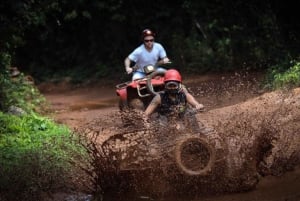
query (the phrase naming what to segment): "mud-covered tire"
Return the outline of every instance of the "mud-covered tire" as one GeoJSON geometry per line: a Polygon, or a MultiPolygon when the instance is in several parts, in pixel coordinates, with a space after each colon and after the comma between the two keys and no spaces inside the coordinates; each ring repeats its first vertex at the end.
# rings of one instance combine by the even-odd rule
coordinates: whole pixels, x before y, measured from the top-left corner
{"type": "Polygon", "coordinates": [[[128,106],[127,102],[125,102],[120,99],[118,103],[118,104],[120,111],[122,111],[128,108],[128,106]]]}
{"type": "Polygon", "coordinates": [[[144,111],[145,107],[143,102],[142,100],[138,98],[135,98],[129,101],[129,107],[133,109],[144,111]]]}
{"type": "Polygon", "coordinates": [[[194,176],[204,176],[210,173],[212,169],[215,162],[215,150],[206,140],[199,137],[187,137],[189,138],[184,138],[180,140],[176,143],[175,150],[174,155],[175,153],[175,162],[180,171],[187,175],[194,176]]]}
{"type": "Polygon", "coordinates": [[[120,99],[118,105],[120,110],[122,111],[130,109],[144,110],[144,104],[142,100],[137,98],[135,98],[131,100],[127,102],[127,101],[125,102],[121,100],[120,99]]]}
{"type": "Polygon", "coordinates": [[[142,118],[141,119],[141,115],[145,108],[143,101],[137,98],[134,98],[128,102],[128,105],[126,106],[121,110],[120,109],[121,120],[124,127],[131,127],[143,125],[144,122],[142,118]]]}

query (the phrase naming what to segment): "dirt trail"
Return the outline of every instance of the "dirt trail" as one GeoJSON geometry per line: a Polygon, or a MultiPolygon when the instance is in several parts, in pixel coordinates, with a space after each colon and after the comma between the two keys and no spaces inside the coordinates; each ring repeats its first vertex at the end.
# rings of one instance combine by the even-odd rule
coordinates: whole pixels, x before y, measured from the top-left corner
{"type": "MultiPolygon", "coordinates": [[[[112,127],[115,119],[106,119],[118,113],[118,98],[115,94],[115,90],[114,86],[104,86],[95,84],[91,86],[87,85],[80,87],[72,87],[65,83],[55,85],[47,83],[39,86],[41,91],[52,106],[53,114],[53,118],[60,122],[68,125],[72,128],[81,127],[90,122],[98,118],[103,119],[112,127]]],[[[228,106],[245,102],[250,99],[260,96],[262,92],[259,88],[259,81],[262,77],[257,74],[231,74],[229,75],[194,77],[190,77],[184,81],[186,85],[198,100],[205,105],[209,113],[210,110],[216,110],[219,116],[223,112],[223,117],[218,116],[214,116],[214,112],[211,113],[211,118],[207,118],[207,121],[214,122],[214,118],[221,119],[228,115],[233,114],[225,109],[228,106]]],[[[217,201],[242,200],[248,201],[253,200],[270,200],[281,201],[285,200],[296,201],[300,200],[300,169],[296,168],[295,170],[277,177],[269,176],[261,180],[257,186],[256,190],[245,193],[239,193],[227,195],[203,197],[198,199],[185,197],[183,198],[173,198],[169,197],[161,200],[169,201],[172,200],[184,201],[191,200],[197,201],[203,199],[208,201],[212,200],[217,201]]],[[[143,198],[124,198],[119,200],[140,200],[143,198]]],[[[272,101],[276,102],[276,96],[270,95],[268,98],[272,101]]],[[[244,107],[253,108],[254,105],[241,104],[244,107]]]]}
{"type": "MultiPolygon", "coordinates": [[[[96,118],[100,118],[118,110],[118,98],[116,94],[114,85],[105,85],[98,83],[74,86],[66,82],[56,84],[50,83],[41,83],[38,87],[51,105],[54,117],[58,121],[66,124],[73,128],[92,120],[96,118]]],[[[262,78],[262,75],[258,74],[239,74],[235,74],[213,75],[197,76],[186,78],[184,79],[184,83],[190,91],[200,102],[204,104],[207,110],[209,110],[242,102],[257,96],[261,93],[258,88],[259,82],[262,78]]]]}
{"type": "Polygon", "coordinates": [[[83,126],[87,122],[89,122],[96,118],[102,117],[118,110],[118,105],[117,107],[118,99],[115,93],[114,86],[104,86],[97,84],[86,86],[72,86],[66,83],[54,84],[48,83],[44,83],[39,86],[40,91],[45,95],[46,99],[50,104],[53,118],[58,122],[66,124],[72,128],[83,126]]]}

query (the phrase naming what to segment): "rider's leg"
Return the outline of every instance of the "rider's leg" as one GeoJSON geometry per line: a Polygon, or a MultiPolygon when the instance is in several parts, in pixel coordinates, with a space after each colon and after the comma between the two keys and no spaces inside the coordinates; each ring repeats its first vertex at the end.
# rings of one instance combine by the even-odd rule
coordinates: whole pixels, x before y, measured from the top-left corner
{"type": "Polygon", "coordinates": [[[137,71],[133,73],[132,81],[133,80],[135,80],[140,79],[145,77],[145,73],[137,71]]]}
{"type": "Polygon", "coordinates": [[[166,69],[161,67],[157,67],[157,71],[161,72],[165,72],[166,70],[166,69]]]}

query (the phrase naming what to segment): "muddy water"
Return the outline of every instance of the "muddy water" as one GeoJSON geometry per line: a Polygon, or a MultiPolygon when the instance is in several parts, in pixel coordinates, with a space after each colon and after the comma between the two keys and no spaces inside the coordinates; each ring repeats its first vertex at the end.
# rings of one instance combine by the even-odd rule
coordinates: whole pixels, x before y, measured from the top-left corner
{"type": "MultiPolygon", "coordinates": [[[[262,179],[258,184],[255,189],[250,191],[238,193],[226,193],[210,195],[197,195],[193,196],[189,195],[175,195],[153,196],[145,194],[132,194],[127,192],[123,192],[119,194],[114,193],[110,195],[105,196],[102,201],[300,201],[300,167],[298,167],[294,170],[286,173],[280,176],[269,176],[262,179]]],[[[63,201],[93,201],[93,196],[86,194],[87,195],[82,194],[78,195],[76,194],[72,195],[64,194],[57,194],[50,200],[63,201]]]]}
{"type": "MultiPolygon", "coordinates": [[[[252,200],[263,201],[300,201],[300,166],[293,171],[287,172],[279,176],[268,176],[261,178],[255,189],[250,191],[238,193],[223,193],[218,195],[214,194],[190,195],[187,188],[186,194],[176,195],[169,195],[153,196],[146,193],[140,194],[134,194],[124,191],[120,193],[116,192],[110,195],[108,195],[102,200],[107,201],[135,201],[146,200],[169,201],[198,201],[202,200],[211,201],[248,201],[252,200]]],[[[86,100],[81,100],[81,97],[84,97],[84,93],[74,95],[68,98],[63,94],[51,97],[53,99],[62,98],[61,103],[62,111],[56,115],[61,118],[61,122],[70,122],[75,124],[82,123],[83,120],[88,121],[104,114],[105,113],[109,113],[117,108],[116,101],[111,100],[111,96],[106,98],[107,101],[99,100],[97,95],[93,96],[92,99],[86,100]],[[68,109],[64,110],[63,106],[65,106],[64,101],[67,102],[68,109]],[[116,106],[113,109],[104,107],[116,106]],[[77,98],[76,103],[71,104],[75,99],[77,98]]],[[[200,96],[206,105],[210,109],[239,102],[237,99],[234,99],[233,92],[222,92],[223,94],[213,92],[208,96],[204,97],[200,96]]],[[[252,93],[240,95],[241,101],[245,101],[252,93]]],[[[209,86],[205,89],[216,89],[216,87],[209,86]]],[[[203,89],[199,89],[198,93],[202,93],[203,89]]],[[[75,200],[83,200],[81,199],[72,199],[75,200]]]]}
{"type": "MultiPolygon", "coordinates": [[[[217,194],[211,193],[202,194],[200,193],[196,195],[189,192],[189,188],[179,195],[169,194],[171,193],[162,194],[154,196],[146,193],[138,193],[132,194],[123,189],[115,189],[113,194],[109,194],[102,200],[107,201],[135,201],[146,200],[169,201],[198,201],[202,200],[211,201],[234,201],[243,200],[248,201],[252,200],[263,201],[274,201],[296,201],[300,200],[300,166],[293,171],[285,171],[280,175],[276,176],[271,176],[261,177],[259,182],[255,188],[255,189],[246,192],[232,193],[221,193],[217,194]]],[[[147,183],[147,179],[141,181],[141,183],[147,183]]],[[[156,174],[155,177],[159,177],[163,175],[156,174]]],[[[127,178],[122,178],[126,184],[127,178]]],[[[106,122],[107,121],[112,118],[107,118],[106,122]]],[[[219,182],[217,178],[216,183],[219,182]]],[[[165,189],[160,189],[163,191],[165,189]]],[[[130,185],[130,182],[127,184],[130,185]]]]}
{"type": "Polygon", "coordinates": [[[300,166],[293,171],[288,172],[283,175],[279,176],[269,176],[262,179],[257,186],[256,189],[246,192],[228,194],[214,195],[199,195],[195,196],[185,195],[169,195],[160,197],[156,197],[145,194],[135,195],[123,193],[122,195],[107,196],[103,201],[145,201],[149,200],[162,201],[300,201],[300,166]]]}

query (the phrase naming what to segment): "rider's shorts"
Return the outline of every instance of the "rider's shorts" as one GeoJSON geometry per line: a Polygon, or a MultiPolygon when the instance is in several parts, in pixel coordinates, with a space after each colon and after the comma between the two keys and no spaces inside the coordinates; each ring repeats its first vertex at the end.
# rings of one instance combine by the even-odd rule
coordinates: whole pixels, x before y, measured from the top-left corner
{"type": "MultiPolygon", "coordinates": [[[[140,79],[145,77],[147,75],[143,72],[139,71],[136,71],[133,73],[132,80],[135,80],[140,79]]],[[[161,67],[160,66],[159,68],[158,66],[157,71],[163,71],[164,73],[165,69],[161,67]]]]}
{"type": "Polygon", "coordinates": [[[143,72],[137,71],[133,73],[132,80],[135,80],[140,79],[145,77],[145,73],[143,72]]]}

